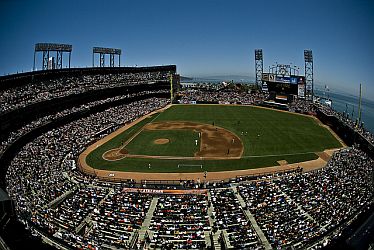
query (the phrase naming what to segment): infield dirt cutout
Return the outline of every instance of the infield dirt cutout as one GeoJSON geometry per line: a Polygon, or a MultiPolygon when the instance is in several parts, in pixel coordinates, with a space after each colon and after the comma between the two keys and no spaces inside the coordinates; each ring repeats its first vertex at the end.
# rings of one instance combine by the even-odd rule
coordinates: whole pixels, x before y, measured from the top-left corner
{"type": "Polygon", "coordinates": [[[154,140],[154,142],[152,143],[160,145],[166,144],[170,142],[170,140],[165,138],[162,138],[154,140]]]}
{"type": "MultiPolygon", "coordinates": [[[[203,158],[207,160],[212,159],[238,159],[242,156],[244,149],[243,144],[239,137],[230,131],[218,126],[207,124],[183,121],[170,121],[166,122],[159,122],[149,123],[145,126],[125,143],[122,148],[118,148],[112,149],[104,153],[103,156],[104,160],[115,161],[125,158],[151,158],[174,159],[199,159],[203,158]],[[200,148],[198,152],[195,152],[194,157],[165,156],[151,155],[139,155],[129,154],[126,149],[126,145],[144,130],[193,130],[200,134],[200,148]]],[[[161,138],[149,143],[162,144],[166,144],[170,142],[169,139],[161,138]]]]}

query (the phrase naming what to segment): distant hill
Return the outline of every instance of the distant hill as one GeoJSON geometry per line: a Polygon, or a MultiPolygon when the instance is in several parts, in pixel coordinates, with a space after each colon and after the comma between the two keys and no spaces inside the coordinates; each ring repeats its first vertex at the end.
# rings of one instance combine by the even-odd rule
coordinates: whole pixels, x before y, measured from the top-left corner
{"type": "Polygon", "coordinates": [[[194,79],[190,77],[180,76],[180,80],[183,81],[191,81],[194,79]]]}
{"type": "Polygon", "coordinates": [[[253,82],[255,81],[253,77],[249,76],[239,75],[217,75],[215,76],[203,76],[185,77],[181,77],[181,81],[188,81],[205,82],[203,81],[210,82],[220,82],[224,81],[228,82],[232,80],[235,82],[253,82]]]}

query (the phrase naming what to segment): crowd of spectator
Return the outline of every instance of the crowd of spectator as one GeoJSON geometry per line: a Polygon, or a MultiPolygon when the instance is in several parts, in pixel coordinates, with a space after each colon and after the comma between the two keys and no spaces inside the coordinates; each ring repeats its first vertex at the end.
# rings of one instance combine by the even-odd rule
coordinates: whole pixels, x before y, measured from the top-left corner
{"type": "Polygon", "coordinates": [[[255,217],[269,241],[274,248],[283,248],[303,244],[309,244],[317,239],[326,232],[338,227],[342,223],[361,211],[362,207],[373,202],[373,181],[374,161],[361,151],[356,148],[347,148],[340,151],[334,155],[325,168],[312,172],[292,174],[271,180],[254,182],[238,185],[238,190],[246,202],[248,208],[255,217]]]}
{"type": "MultiPolygon", "coordinates": [[[[278,176],[272,179],[240,182],[235,188],[213,188],[209,189],[210,197],[203,195],[160,195],[123,192],[121,184],[110,184],[106,187],[98,186],[92,179],[86,183],[70,183],[67,179],[54,181],[61,184],[58,188],[43,184],[40,178],[31,180],[23,177],[25,187],[14,189],[17,194],[17,208],[23,219],[29,218],[31,223],[60,239],[77,248],[102,247],[127,248],[135,230],[140,229],[153,198],[158,200],[148,228],[151,236],[145,246],[150,249],[200,249],[206,247],[206,232],[216,233],[219,229],[227,237],[229,246],[238,249],[262,249],[263,245],[246,212],[252,215],[273,248],[297,248],[312,244],[317,241],[325,242],[324,236],[330,231],[337,228],[361,211],[362,207],[373,203],[373,181],[374,161],[356,147],[341,150],[334,155],[325,168],[307,173],[296,172],[278,176]],[[56,206],[48,206],[49,202],[68,192],[71,193],[56,206]],[[34,182],[43,193],[36,193],[33,186],[34,182]],[[44,196],[52,190],[59,190],[58,194],[44,196]],[[246,205],[241,205],[237,197],[239,193],[246,205]],[[212,224],[210,223],[208,209],[212,208],[212,224]],[[87,228],[84,233],[80,233],[80,228],[87,228]]],[[[30,176],[34,172],[27,172],[26,176],[30,176]]]]}
{"type": "Polygon", "coordinates": [[[309,218],[301,208],[292,200],[288,196],[284,194],[282,190],[273,183],[268,181],[260,181],[238,186],[238,190],[246,202],[248,209],[254,216],[257,222],[268,239],[273,248],[284,248],[290,247],[296,243],[308,241],[319,234],[319,227],[314,220],[309,218]]]}
{"type": "Polygon", "coordinates": [[[153,235],[150,241],[150,248],[155,249],[159,248],[166,249],[202,249],[206,247],[206,244],[204,231],[210,231],[210,227],[207,210],[208,206],[208,200],[206,195],[171,195],[159,197],[158,200],[157,205],[152,217],[151,224],[149,227],[153,235]]]}
{"type": "Polygon", "coordinates": [[[344,124],[351,128],[353,130],[361,134],[366,140],[372,144],[374,144],[374,136],[371,132],[366,129],[362,123],[360,124],[357,120],[353,120],[348,113],[343,112],[339,112],[333,109],[331,106],[316,102],[306,101],[302,99],[298,99],[293,102],[289,104],[289,111],[294,112],[309,114],[314,114],[318,110],[329,116],[334,116],[340,120],[344,124]]]}
{"type": "Polygon", "coordinates": [[[310,101],[307,101],[303,99],[295,99],[294,101],[288,104],[289,110],[291,112],[301,113],[308,114],[315,114],[316,110],[316,106],[310,101]]]}
{"type": "Polygon", "coordinates": [[[218,189],[210,189],[211,201],[213,205],[214,209],[213,214],[215,220],[213,230],[225,230],[228,236],[229,244],[236,249],[261,249],[262,247],[261,242],[259,238],[248,219],[239,201],[235,195],[232,189],[227,188],[223,189],[222,188],[218,189]]]}
{"type": "MultiPolygon", "coordinates": [[[[51,223],[42,216],[35,216],[49,207],[49,204],[68,192],[78,192],[74,195],[84,195],[84,192],[74,191],[76,188],[76,183],[70,181],[69,176],[83,175],[78,172],[73,170],[71,165],[67,164],[62,164],[67,156],[72,159],[76,159],[78,155],[85,147],[90,142],[94,139],[97,132],[108,127],[115,129],[121,126],[125,123],[130,122],[154,110],[165,106],[169,101],[165,99],[151,98],[111,108],[101,112],[93,114],[88,117],[80,119],[61,127],[49,131],[26,145],[22,149],[11,162],[6,176],[8,193],[16,202],[16,209],[21,218],[26,220],[32,218],[32,222],[37,225],[46,228],[47,231],[54,233],[56,229],[56,225],[51,223]]],[[[76,227],[77,223],[73,224],[68,224],[61,228],[67,230],[68,234],[63,234],[63,237],[78,240],[69,226],[76,227]]],[[[80,212],[86,208],[79,203],[76,203],[77,208],[80,212]]],[[[86,180],[92,185],[91,178],[87,178],[83,177],[81,179],[86,180]]],[[[52,210],[47,210],[42,213],[52,213],[52,210]]],[[[80,214],[79,218],[84,216],[80,214]]]]}
{"type": "Polygon", "coordinates": [[[250,93],[242,91],[242,92],[235,90],[231,89],[217,90],[213,90],[199,89],[193,88],[195,89],[189,89],[183,90],[178,93],[180,97],[179,102],[183,104],[188,104],[196,102],[211,102],[225,104],[233,103],[250,104],[257,104],[265,99],[268,95],[257,92],[255,93],[250,93]]]}
{"type": "MultiPolygon", "coordinates": [[[[107,192],[106,188],[96,187],[87,187],[87,186],[78,189],[70,196],[65,199],[55,208],[49,208],[41,210],[35,210],[30,220],[39,225],[49,226],[47,229],[50,234],[56,235],[56,237],[64,239],[69,239],[78,231],[79,227],[87,218],[105,196],[107,192]]],[[[97,245],[97,239],[91,238],[89,239],[82,237],[81,240],[75,239],[69,242],[73,247],[80,248],[87,248],[88,244],[93,245],[97,245]]]]}
{"type": "Polygon", "coordinates": [[[356,120],[351,119],[347,113],[343,112],[339,112],[326,105],[318,105],[319,110],[327,115],[334,116],[338,118],[341,122],[345,124],[351,128],[355,131],[359,133],[365,138],[372,144],[374,144],[374,134],[369,131],[365,129],[365,127],[356,120]]]}
{"type": "Polygon", "coordinates": [[[85,75],[78,77],[71,77],[65,76],[57,79],[34,82],[26,84],[25,85],[0,91],[0,114],[4,112],[12,110],[32,104],[37,102],[49,100],[74,94],[77,94],[92,90],[97,90],[107,88],[153,83],[157,81],[168,81],[168,72],[159,71],[157,72],[125,73],[115,74],[108,74],[104,75],[100,74],[92,75],[85,75]]]}
{"type": "Polygon", "coordinates": [[[153,93],[153,94],[160,93],[166,93],[168,90],[156,90],[154,91],[142,91],[130,94],[112,97],[83,104],[79,106],[57,112],[53,114],[44,116],[38,119],[32,121],[28,123],[21,128],[17,130],[11,131],[7,138],[6,138],[0,142],[0,156],[6,148],[10,145],[17,139],[29,132],[42,125],[50,121],[52,121],[70,114],[82,111],[105,103],[109,103],[115,101],[124,100],[146,94],[153,93]]]}
{"type": "MultiPolygon", "coordinates": [[[[150,234],[146,247],[166,249],[199,249],[207,247],[207,235],[221,231],[230,246],[236,249],[263,249],[263,243],[248,216],[252,216],[273,248],[299,248],[321,240],[331,231],[338,228],[351,218],[361,212],[361,207],[373,203],[373,160],[356,147],[343,149],[334,155],[325,168],[311,172],[294,171],[286,174],[269,176],[268,180],[249,181],[241,177],[235,189],[224,187],[222,183],[207,183],[195,181],[181,181],[180,186],[184,188],[209,188],[209,195],[161,195],[123,192],[123,187],[129,183],[109,183],[80,173],[68,162],[73,162],[89,143],[112,132],[125,124],[166,105],[169,100],[158,98],[152,98],[110,108],[51,130],[24,146],[11,162],[6,177],[8,193],[15,202],[17,213],[21,221],[33,228],[37,228],[75,248],[82,249],[95,249],[108,248],[117,249],[130,248],[131,240],[144,224],[145,218],[153,199],[158,199],[147,230],[150,234]],[[244,207],[238,199],[239,195],[244,201],[244,207]],[[213,212],[210,218],[209,209],[213,212]]],[[[93,88],[104,88],[126,84],[136,84],[142,81],[147,82],[151,79],[166,77],[153,75],[135,76],[123,75],[87,76],[51,81],[37,86],[21,87],[22,99],[13,98],[6,90],[4,98],[0,100],[2,107],[9,104],[11,109],[34,102],[37,98],[32,98],[32,93],[45,93],[49,91],[54,94],[39,95],[38,100],[59,97],[59,90],[64,89],[65,94],[77,93],[92,88],[85,83],[93,82],[93,88]],[[62,88],[63,83],[70,87],[62,88]]],[[[186,90],[181,92],[181,103],[189,103],[194,101],[233,102],[253,105],[267,97],[263,94],[253,93],[241,93],[232,90],[224,91],[186,90]]],[[[8,139],[1,144],[0,153],[17,138],[48,121],[101,104],[142,94],[142,92],[129,96],[120,96],[90,103],[38,119],[11,133],[8,139]]],[[[303,101],[298,101],[290,105],[291,111],[298,112],[313,112],[318,108],[329,114],[336,115],[345,122],[349,123],[332,110],[324,107],[319,107],[303,101]]]]}
{"type": "Polygon", "coordinates": [[[359,212],[364,205],[372,201],[374,188],[373,178],[374,164],[373,160],[357,148],[352,148],[344,149],[334,155],[326,167],[320,170],[303,174],[292,175],[286,179],[279,179],[274,182],[279,187],[294,200],[298,203],[303,205],[303,209],[325,230],[329,230],[336,227],[340,224],[359,212]]]}
{"type": "Polygon", "coordinates": [[[89,232],[86,237],[92,239],[96,239],[99,245],[104,245],[108,247],[113,246],[120,248],[129,248],[128,244],[133,232],[141,227],[152,200],[151,196],[144,194],[122,192],[122,187],[119,186],[113,189],[112,193],[110,193],[94,211],[92,218],[93,226],[92,231],[89,232]]]}

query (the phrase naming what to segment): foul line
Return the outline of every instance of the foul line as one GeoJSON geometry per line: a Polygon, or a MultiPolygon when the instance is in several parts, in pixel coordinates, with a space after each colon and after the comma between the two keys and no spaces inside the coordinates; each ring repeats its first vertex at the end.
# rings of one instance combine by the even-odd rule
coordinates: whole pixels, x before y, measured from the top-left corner
{"type": "Polygon", "coordinates": [[[160,111],[152,120],[140,128],[138,132],[136,133],[131,137],[127,140],[121,148],[122,149],[126,147],[132,140],[144,130],[144,127],[153,122],[161,113],[160,111]]]}
{"type": "MultiPolygon", "coordinates": [[[[125,148],[137,135],[139,135],[144,129],[144,127],[150,123],[152,123],[161,113],[160,111],[152,120],[140,128],[139,131],[132,136],[124,143],[122,147],[118,148],[121,149],[125,148]]],[[[126,156],[123,157],[123,158],[112,160],[106,159],[104,156],[105,154],[114,149],[112,149],[103,153],[102,156],[103,159],[109,161],[115,161],[120,160],[124,158],[126,158],[126,156]]],[[[133,128],[128,132],[130,133],[135,129],[133,128]]]]}
{"type": "Polygon", "coordinates": [[[205,157],[195,156],[166,156],[148,155],[144,155],[128,154],[122,158],[120,158],[113,160],[106,159],[104,160],[111,161],[116,161],[120,160],[124,158],[132,158],[153,159],[174,160],[228,160],[232,160],[237,159],[235,160],[254,158],[268,157],[285,156],[301,155],[310,154],[312,153],[317,155],[318,157],[317,153],[323,153],[323,151],[321,152],[311,152],[293,153],[281,154],[265,155],[243,156],[239,157],[237,156],[233,157],[227,156],[209,156],[205,157]]]}
{"type": "Polygon", "coordinates": [[[308,152],[294,153],[279,154],[267,155],[261,155],[245,156],[240,157],[243,158],[252,158],[269,157],[282,156],[299,155],[309,154],[314,153],[312,154],[321,153],[324,151],[320,152],[310,151],[312,152],[308,152]]]}

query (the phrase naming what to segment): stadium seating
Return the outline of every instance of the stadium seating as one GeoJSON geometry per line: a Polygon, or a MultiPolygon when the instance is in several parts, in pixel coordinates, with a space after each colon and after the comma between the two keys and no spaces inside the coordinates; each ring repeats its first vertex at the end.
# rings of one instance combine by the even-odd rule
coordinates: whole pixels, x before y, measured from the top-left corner
{"type": "Polygon", "coordinates": [[[158,198],[157,205],[152,217],[151,224],[148,229],[151,230],[151,237],[150,248],[188,248],[201,249],[206,247],[205,240],[204,230],[210,231],[207,209],[207,197],[203,195],[185,195],[171,196],[163,196],[158,198]]]}
{"type": "Polygon", "coordinates": [[[261,249],[261,242],[259,238],[248,219],[245,213],[243,208],[234,193],[232,189],[211,189],[210,191],[212,203],[214,208],[214,214],[215,220],[214,227],[220,230],[224,230],[228,237],[230,246],[231,246],[237,249],[261,249]]]}
{"type": "MultiPolygon", "coordinates": [[[[131,193],[123,192],[123,188],[134,184],[130,182],[115,183],[106,182],[79,172],[72,163],[87,145],[119,128],[124,124],[165,106],[170,102],[166,98],[146,96],[169,93],[165,88],[161,88],[107,98],[90,102],[43,116],[10,133],[8,137],[1,142],[0,155],[8,149],[14,142],[43,125],[82,111],[92,110],[101,105],[107,105],[96,112],[92,112],[55,127],[38,136],[19,149],[11,161],[6,176],[7,191],[15,203],[18,218],[33,232],[41,233],[71,248],[108,249],[139,248],[158,249],[195,249],[208,248],[221,244],[224,248],[241,249],[263,249],[267,243],[274,248],[302,248],[308,246],[318,248],[337,235],[358,215],[366,208],[373,205],[373,159],[356,146],[337,151],[324,169],[305,173],[297,172],[271,176],[272,179],[247,180],[242,177],[231,183],[210,183],[207,195],[192,194],[180,195],[131,193]],[[124,103],[111,104],[122,100],[132,100],[124,103]]],[[[91,90],[135,85],[158,81],[167,81],[167,74],[162,71],[150,73],[116,74],[95,74],[51,79],[2,90],[0,113],[12,112],[23,106],[91,90]]],[[[224,102],[228,100],[250,104],[257,103],[266,97],[261,94],[245,94],[229,91],[218,93],[211,90],[184,91],[180,102],[187,103],[198,100],[224,102]]],[[[293,105],[291,111],[313,112],[318,109],[331,115],[339,116],[326,108],[300,102],[293,105]]],[[[182,184],[183,188],[196,188],[192,181],[182,184]]],[[[365,130],[359,131],[370,140],[372,135],[365,130]]]]}

